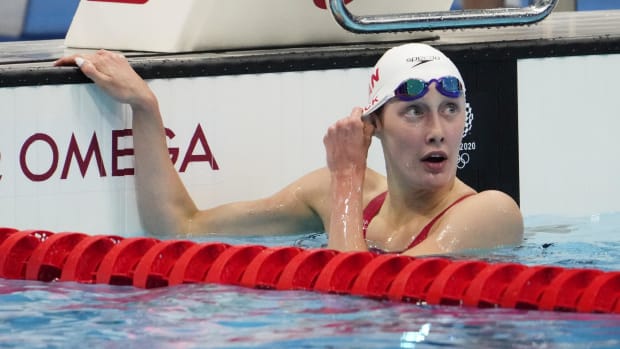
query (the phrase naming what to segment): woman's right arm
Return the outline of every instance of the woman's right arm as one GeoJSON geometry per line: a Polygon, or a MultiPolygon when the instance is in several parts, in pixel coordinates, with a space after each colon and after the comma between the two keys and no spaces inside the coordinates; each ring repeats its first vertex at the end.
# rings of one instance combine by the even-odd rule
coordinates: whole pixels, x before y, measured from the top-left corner
{"type": "Polygon", "coordinates": [[[367,251],[368,247],[363,230],[363,210],[366,203],[363,198],[368,196],[368,188],[373,187],[377,180],[370,180],[370,186],[366,180],[366,175],[369,171],[366,164],[368,151],[374,131],[374,125],[369,121],[362,121],[362,108],[354,108],[349,116],[338,121],[329,128],[324,138],[328,168],[331,176],[330,189],[330,203],[331,211],[327,230],[329,234],[328,247],[343,251],[367,251]]]}
{"type": "Polygon", "coordinates": [[[163,123],[155,95],[143,79],[133,70],[124,56],[100,49],[96,54],[65,57],[58,60],[55,65],[77,64],[85,75],[95,82],[102,90],[120,102],[129,104],[133,113],[133,135],[135,162],[135,170],[138,204],[141,219],[146,230],[156,234],[181,232],[187,228],[183,227],[198,210],[187,192],[171,162],[168,154],[163,123]]]}
{"type": "Polygon", "coordinates": [[[138,205],[142,222],[148,232],[156,234],[213,233],[234,234],[271,234],[311,230],[323,230],[323,224],[316,207],[324,205],[322,198],[325,185],[329,175],[326,170],[318,170],[303,177],[269,198],[223,205],[207,210],[199,211],[170,160],[165,135],[165,130],[156,97],[144,80],[133,70],[125,58],[121,55],[100,49],[96,54],[86,55],[76,55],[59,59],[54,65],[68,65],[77,64],[85,75],[91,79],[105,92],[120,102],[129,104],[133,113],[133,135],[135,162],[135,171],[138,205]]]}

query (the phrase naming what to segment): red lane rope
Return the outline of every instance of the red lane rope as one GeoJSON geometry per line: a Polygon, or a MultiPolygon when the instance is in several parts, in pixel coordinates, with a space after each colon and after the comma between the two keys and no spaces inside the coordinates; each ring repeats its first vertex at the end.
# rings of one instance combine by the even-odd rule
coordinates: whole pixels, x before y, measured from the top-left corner
{"type": "Polygon", "coordinates": [[[100,283],[150,288],[190,283],[213,283],[239,285],[252,288],[284,290],[305,290],[328,293],[349,294],[395,301],[491,308],[497,307],[577,312],[620,313],[620,271],[607,272],[593,269],[564,268],[553,266],[527,266],[515,263],[494,263],[472,260],[454,260],[436,257],[418,258],[395,255],[379,255],[368,252],[339,252],[327,249],[303,249],[295,247],[268,247],[257,245],[233,245],[211,242],[201,243],[179,240],[162,241],[148,237],[126,238],[115,236],[93,236],[72,232],[56,233],[40,230],[19,231],[14,228],[0,228],[0,278],[48,281],[72,281],[82,283],[100,283]]]}

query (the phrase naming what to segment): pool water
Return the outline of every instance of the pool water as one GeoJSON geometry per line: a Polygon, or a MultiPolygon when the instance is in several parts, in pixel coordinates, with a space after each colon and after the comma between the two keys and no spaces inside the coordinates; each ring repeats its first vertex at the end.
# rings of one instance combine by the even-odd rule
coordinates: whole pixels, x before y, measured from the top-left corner
{"type": "MultiPolygon", "coordinates": [[[[0,348],[134,347],[169,348],[451,348],[620,348],[620,315],[567,313],[505,309],[481,309],[451,306],[418,305],[312,292],[256,290],[232,286],[197,284],[146,290],[127,286],[87,285],[68,282],[45,283],[29,281],[0,279],[0,348]]],[[[526,238],[521,247],[500,249],[469,257],[495,261],[507,261],[533,265],[556,265],[573,268],[594,268],[608,271],[620,269],[620,213],[585,217],[530,217],[526,219],[526,238]]],[[[306,247],[320,247],[326,242],[322,233],[280,237],[221,238],[193,239],[197,241],[217,240],[232,243],[259,244],[272,246],[291,245],[306,247]]]]}

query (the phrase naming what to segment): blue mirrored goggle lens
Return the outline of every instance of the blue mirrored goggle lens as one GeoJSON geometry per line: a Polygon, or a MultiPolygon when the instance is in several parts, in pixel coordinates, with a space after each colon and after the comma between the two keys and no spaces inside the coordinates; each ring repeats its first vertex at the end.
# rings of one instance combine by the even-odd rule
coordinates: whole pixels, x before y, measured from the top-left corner
{"type": "Polygon", "coordinates": [[[439,91],[443,94],[449,97],[459,97],[463,91],[463,87],[459,79],[455,77],[446,77],[439,80],[438,87],[439,91]]]}
{"type": "Polygon", "coordinates": [[[409,101],[417,99],[425,95],[428,91],[428,87],[434,82],[436,82],[436,89],[442,94],[448,97],[455,98],[461,96],[463,92],[463,87],[459,79],[452,76],[444,77],[438,79],[433,79],[427,82],[419,79],[410,79],[402,83],[395,91],[395,96],[403,100],[409,101]]]}

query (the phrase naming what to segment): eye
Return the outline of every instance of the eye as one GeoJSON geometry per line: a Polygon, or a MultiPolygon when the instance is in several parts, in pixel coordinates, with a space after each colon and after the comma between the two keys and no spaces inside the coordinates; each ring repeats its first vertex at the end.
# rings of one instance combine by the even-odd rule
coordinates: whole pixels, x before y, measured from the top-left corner
{"type": "Polygon", "coordinates": [[[443,105],[441,112],[443,115],[450,116],[455,116],[459,114],[461,110],[460,106],[457,103],[449,102],[443,105]]]}
{"type": "Polygon", "coordinates": [[[415,104],[409,104],[411,105],[407,105],[403,113],[404,116],[409,119],[413,120],[417,120],[421,118],[424,114],[424,109],[422,106],[415,104]]]}

